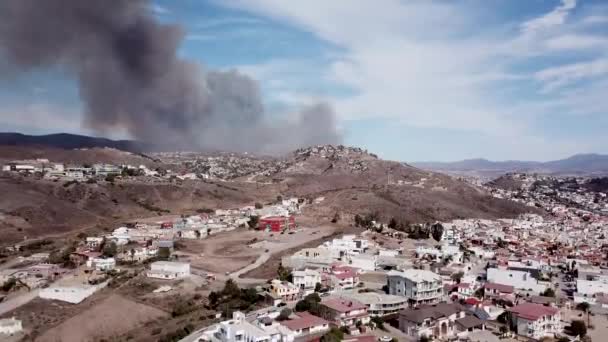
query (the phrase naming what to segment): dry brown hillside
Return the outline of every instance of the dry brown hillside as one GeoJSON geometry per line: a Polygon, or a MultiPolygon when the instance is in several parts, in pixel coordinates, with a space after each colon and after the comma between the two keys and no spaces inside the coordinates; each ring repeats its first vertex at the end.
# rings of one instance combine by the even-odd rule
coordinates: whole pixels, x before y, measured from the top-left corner
{"type": "Polygon", "coordinates": [[[253,184],[239,184],[215,182],[189,181],[169,183],[145,183],[117,181],[114,184],[102,181],[95,184],[82,183],[74,184],[64,181],[55,182],[23,177],[16,177],[5,173],[0,176],[0,219],[0,227],[3,244],[19,241],[26,237],[30,238],[59,235],[88,228],[115,228],[115,225],[130,219],[171,213],[171,214],[194,213],[200,209],[228,208],[251,204],[257,201],[267,201],[277,197],[276,186],[269,186],[260,190],[253,184]]]}
{"type": "MultiPolygon", "coordinates": [[[[377,212],[385,222],[394,216],[401,221],[422,222],[460,218],[495,218],[516,216],[531,209],[513,202],[493,198],[482,189],[442,174],[421,170],[403,163],[382,160],[360,149],[341,146],[318,146],[295,151],[290,157],[256,164],[252,156],[242,160],[231,155],[225,166],[216,160],[216,168],[224,167],[228,173],[240,176],[227,181],[174,181],[133,178],[112,183],[101,181],[94,184],[39,180],[32,177],[13,176],[7,173],[0,175],[0,224],[3,236],[2,243],[9,243],[27,238],[74,232],[87,228],[109,229],[126,220],[165,214],[188,214],[204,208],[227,208],[273,201],[279,194],[284,197],[325,198],[323,202],[307,207],[305,214],[327,221],[339,212],[344,223],[349,223],[353,215],[377,212]]],[[[120,158],[131,158],[132,163],[144,162],[147,158],[125,152],[108,149],[76,150],[51,150],[51,156],[36,149],[26,152],[21,158],[43,157],[56,161],[76,160],[121,163],[120,158]]],[[[8,147],[0,152],[0,157],[7,157],[9,151],[17,151],[20,147],[8,147]]],[[[177,161],[173,160],[171,165],[188,168],[177,161]]]]}

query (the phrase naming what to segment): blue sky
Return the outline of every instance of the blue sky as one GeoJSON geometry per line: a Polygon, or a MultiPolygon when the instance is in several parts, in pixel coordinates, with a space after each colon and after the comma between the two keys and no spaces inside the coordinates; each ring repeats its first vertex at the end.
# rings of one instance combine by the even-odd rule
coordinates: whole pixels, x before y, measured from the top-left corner
{"type": "MultiPolygon", "coordinates": [[[[549,160],[586,152],[608,153],[608,2],[600,0],[418,0],[332,0],[285,1],[281,0],[155,0],[151,8],[160,21],[182,25],[184,38],[179,54],[213,69],[236,69],[258,80],[268,109],[273,115],[282,116],[313,102],[327,101],[334,107],[346,144],[364,147],[386,158],[407,161],[434,160],[457,160],[467,158],[549,160]]],[[[74,80],[60,70],[42,70],[28,75],[16,75],[0,82],[0,125],[3,131],[19,131],[36,134],[61,131],[95,134],[80,125],[82,107],[74,80]]],[[[115,131],[112,137],[125,137],[125,132],[115,131]]]]}

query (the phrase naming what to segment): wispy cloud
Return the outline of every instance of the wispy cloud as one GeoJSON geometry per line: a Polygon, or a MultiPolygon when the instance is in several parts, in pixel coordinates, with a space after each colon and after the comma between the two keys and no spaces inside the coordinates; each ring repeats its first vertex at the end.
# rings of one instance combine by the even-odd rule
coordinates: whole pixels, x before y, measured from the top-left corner
{"type": "Polygon", "coordinates": [[[535,78],[539,81],[544,83],[543,90],[546,93],[584,79],[595,78],[608,75],[608,59],[598,59],[593,61],[570,64],[561,66],[544,69],[535,73],[535,78]]]}
{"type": "MultiPolygon", "coordinates": [[[[386,0],[381,5],[363,0],[335,1],[278,2],[270,0],[236,0],[225,5],[275,20],[313,34],[323,41],[331,43],[344,51],[316,69],[312,76],[330,82],[335,86],[351,89],[351,95],[333,99],[342,120],[377,119],[414,127],[436,128],[478,132],[486,135],[539,143],[546,140],[534,127],[539,117],[555,112],[554,103],[561,103],[564,115],[594,112],[608,102],[594,95],[595,102],[584,103],[573,97],[553,94],[555,90],[568,86],[571,94],[597,90],[597,83],[579,83],[586,80],[602,81],[605,76],[603,62],[598,62],[605,50],[608,36],[605,32],[591,32],[584,26],[605,20],[594,13],[571,14],[580,4],[573,0],[563,0],[543,14],[530,19],[509,20],[493,26],[485,25],[483,31],[477,30],[483,20],[477,7],[458,2],[432,1],[409,2],[386,0]],[[369,20],[368,13],[374,13],[375,20],[369,20]],[[563,52],[568,52],[568,59],[563,59],[563,52]]],[[[276,91],[291,91],[298,78],[289,78],[289,82],[277,82],[285,74],[280,71],[286,61],[249,69],[266,79],[270,73],[278,85],[276,91]]],[[[540,147],[525,153],[541,153],[540,147]]]]}
{"type": "Polygon", "coordinates": [[[575,8],[577,4],[577,0],[562,0],[560,5],[558,6],[550,12],[544,15],[534,19],[525,22],[521,25],[521,29],[524,34],[530,34],[549,29],[564,24],[571,10],[575,8]]]}

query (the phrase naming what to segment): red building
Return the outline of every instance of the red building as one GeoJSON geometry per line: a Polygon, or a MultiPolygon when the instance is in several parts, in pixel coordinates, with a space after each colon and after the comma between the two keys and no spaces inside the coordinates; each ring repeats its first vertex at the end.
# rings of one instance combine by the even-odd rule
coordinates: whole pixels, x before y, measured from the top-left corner
{"type": "Polygon", "coordinates": [[[268,217],[260,219],[258,225],[258,229],[261,230],[272,231],[276,232],[281,231],[287,229],[291,229],[295,228],[295,216],[284,217],[276,216],[268,217]]]}
{"type": "Polygon", "coordinates": [[[173,227],[173,223],[171,222],[165,222],[161,224],[161,229],[172,229],[173,227]]]}

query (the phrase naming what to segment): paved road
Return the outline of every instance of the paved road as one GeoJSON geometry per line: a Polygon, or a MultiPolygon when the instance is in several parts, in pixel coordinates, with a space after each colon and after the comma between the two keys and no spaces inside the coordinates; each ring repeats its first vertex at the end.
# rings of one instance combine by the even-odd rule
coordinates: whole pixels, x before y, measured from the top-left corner
{"type": "Polygon", "coordinates": [[[13,310],[21,306],[26,304],[38,296],[39,290],[34,290],[20,295],[11,299],[4,301],[0,304],[0,315],[4,315],[4,314],[13,310]]]}

